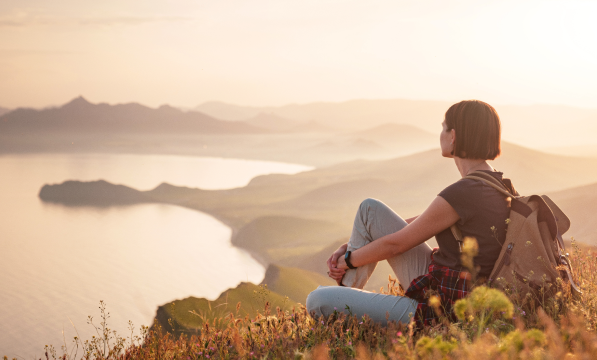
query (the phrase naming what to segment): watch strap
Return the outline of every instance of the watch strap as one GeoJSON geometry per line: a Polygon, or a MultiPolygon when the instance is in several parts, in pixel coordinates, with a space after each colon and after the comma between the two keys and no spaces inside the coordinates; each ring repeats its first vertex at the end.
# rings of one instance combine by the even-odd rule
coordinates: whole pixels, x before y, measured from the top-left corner
{"type": "Polygon", "coordinates": [[[346,264],[349,268],[350,269],[356,269],[356,267],[352,265],[351,261],[350,263],[350,258],[352,251],[347,251],[345,254],[344,259],[346,264]]]}

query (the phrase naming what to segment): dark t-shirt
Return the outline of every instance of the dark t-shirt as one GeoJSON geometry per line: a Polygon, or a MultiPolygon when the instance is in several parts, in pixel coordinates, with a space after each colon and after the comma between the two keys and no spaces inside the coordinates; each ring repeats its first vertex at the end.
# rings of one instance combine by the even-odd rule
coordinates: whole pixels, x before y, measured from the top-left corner
{"type": "MultiPolygon", "coordinates": [[[[506,236],[507,220],[510,210],[505,196],[490,186],[480,181],[469,179],[462,179],[444,189],[438,194],[447,201],[459,215],[460,219],[457,223],[463,237],[467,236],[476,238],[479,248],[478,256],[474,258],[475,265],[480,267],[479,276],[488,278],[499,255],[506,236]]],[[[460,259],[460,249],[449,227],[435,236],[440,249],[434,256],[434,260],[440,265],[447,266],[458,270],[462,267],[460,259]]],[[[484,171],[499,180],[504,181],[511,191],[515,192],[508,179],[503,179],[501,172],[484,171]]]]}

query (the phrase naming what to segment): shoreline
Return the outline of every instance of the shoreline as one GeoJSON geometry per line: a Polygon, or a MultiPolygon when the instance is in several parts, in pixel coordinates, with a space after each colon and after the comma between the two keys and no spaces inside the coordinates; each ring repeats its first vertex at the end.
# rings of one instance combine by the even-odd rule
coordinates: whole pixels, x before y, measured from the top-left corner
{"type": "Polygon", "coordinates": [[[249,254],[255,260],[264,267],[265,271],[271,263],[267,262],[263,256],[254,250],[233,244],[233,240],[238,233],[239,229],[230,222],[227,218],[210,212],[206,210],[199,209],[189,206],[178,203],[173,202],[157,201],[149,201],[145,203],[157,203],[178,206],[188,209],[206,214],[212,217],[231,229],[230,242],[231,246],[236,248],[241,249],[249,254]]]}

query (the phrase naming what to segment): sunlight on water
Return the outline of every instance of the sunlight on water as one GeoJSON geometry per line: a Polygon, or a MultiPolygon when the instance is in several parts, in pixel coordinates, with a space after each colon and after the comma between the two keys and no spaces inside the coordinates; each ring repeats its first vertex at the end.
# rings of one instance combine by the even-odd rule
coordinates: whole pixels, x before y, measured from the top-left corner
{"type": "Polygon", "coordinates": [[[172,205],[146,204],[100,209],[90,207],[70,208],[41,202],[37,195],[43,183],[58,183],[68,179],[93,180],[100,178],[142,189],[149,189],[164,181],[179,185],[206,188],[225,188],[243,186],[254,176],[266,173],[293,173],[310,169],[304,166],[258,161],[232,160],[170,156],[120,155],[30,155],[0,157],[0,248],[3,269],[0,274],[0,352],[10,356],[41,357],[44,344],[62,345],[63,328],[69,346],[75,334],[71,320],[82,338],[90,338],[93,329],[85,323],[88,315],[94,315],[94,322],[99,322],[99,299],[106,302],[111,315],[110,325],[124,336],[127,320],[133,321],[137,327],[142,324],[150,325],[158,305],[189,296],[216,298],[222,291],[243,281],[260,283],[265,269],[247,253],[230,245],[230,229],[209,215],[172,205]]]}

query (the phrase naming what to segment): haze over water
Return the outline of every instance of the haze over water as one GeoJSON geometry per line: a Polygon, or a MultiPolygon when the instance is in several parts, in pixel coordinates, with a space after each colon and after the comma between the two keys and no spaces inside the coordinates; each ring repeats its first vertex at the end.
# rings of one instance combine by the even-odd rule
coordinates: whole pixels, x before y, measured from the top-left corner
{"type": "Polygon", "coordinates": [[[37,155],[0,156],[0,250],[4,271],[0,272],[0,352],[9,356],[40,357],[45,344],[52,344],[58,347],[63,344],[62,329],[69,347],[75,334],[71,319],[81,338],[86,339],[93,335],[91,326],[86,324],[87,315],[92,315],[96,324],[100,323],[98,307],[100,300],[104,300],[110,313],[109,326],[125,336],[128,321],[132,320],[137,328],[141,325],[150,325],[158,306],[173,300],[191,296],[215,299],[222,291],[243,281],[260,283],[265,269],[247,253],[230,245],[230,229],[209,215],[172,205],[148,204],[105,208],[71,207],[43,203],[37,196],[44,183],[58,183],[68,179],[85,180],[103,179],[141,189],[150,189],[165,181],[177,185],[210,189],[244,186],[256,175],[271,173],[293,173],[308,170],[307,166],[260,161],[172,156],[138,155],[37,155]]]}

